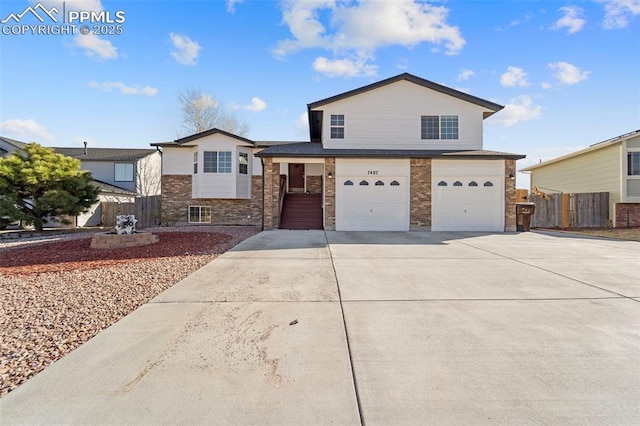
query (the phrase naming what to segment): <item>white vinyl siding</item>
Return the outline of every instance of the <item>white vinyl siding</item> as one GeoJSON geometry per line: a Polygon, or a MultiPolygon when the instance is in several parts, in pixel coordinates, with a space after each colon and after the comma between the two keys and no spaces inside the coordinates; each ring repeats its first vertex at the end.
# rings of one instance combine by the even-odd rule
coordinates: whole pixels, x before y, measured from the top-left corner
{"type": "Polygon", "coordinates": [[[614,218],[613,204],[621,201],[621,174],[622,159],[621,144],[617,144],[597,150],[539,167],[531,171],[531,187],[537,186],[541,191],[551,193],[558,192],[571,193],[594,192],[609,192],[610,209],[609,218],[614,218]]]}
{"type": "Polygon", "coordinates": [[[483,149],[483,114],[487,109],[460,99],[405,81],[398,82],[318,107],[317,110],[324,110],[323,130],[323,146],[327,148],[364,149],[483,149]],[[421,135],[421,116],[458,116],[458,138],[449,140],[422,140],[421,135]],[[344,139],[331,139],[331,115],[345,115],[345,132],[344,139]]]}
{"type": "Polygon", "coordinates": [[[194,148],[178,148],[167,147],[163,148],[162,175],[191,175],[193,171],[193,162],[194,148]]]}

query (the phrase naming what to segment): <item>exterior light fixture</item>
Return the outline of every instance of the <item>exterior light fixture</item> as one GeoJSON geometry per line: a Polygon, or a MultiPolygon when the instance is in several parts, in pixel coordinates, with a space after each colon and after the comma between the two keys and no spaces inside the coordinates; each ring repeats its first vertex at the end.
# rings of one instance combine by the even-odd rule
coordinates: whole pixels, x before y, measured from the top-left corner
{"type": "Polygon", "coordinates": [[[329,178],[327,179],[332,179],[333,177],[333,176],[332,172],[329,172],[327,176],[329,178]]]}
{"type": "Polygon", "coordinates": [[[515,180],[515,176],[513,172],[509,174],[509,178],[512,180],[515,180]]]}

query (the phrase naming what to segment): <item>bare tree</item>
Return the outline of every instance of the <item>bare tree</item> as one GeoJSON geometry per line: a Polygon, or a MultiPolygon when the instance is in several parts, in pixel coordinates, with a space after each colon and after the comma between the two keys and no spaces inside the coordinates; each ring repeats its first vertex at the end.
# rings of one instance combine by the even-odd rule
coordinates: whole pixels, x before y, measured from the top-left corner
{"type": "Polygon", "coordinates": [[[188,135],[205,131],[215,127],[240,136],[245,136],[249,131],[249,127],[247,123],[239,120],[234,114],[228,111],[214,98],[209,94],[192,88],[184,90],[178,94],[178,99],[183,115],[183,121],[182,125],[184,134],[188,135]]]}

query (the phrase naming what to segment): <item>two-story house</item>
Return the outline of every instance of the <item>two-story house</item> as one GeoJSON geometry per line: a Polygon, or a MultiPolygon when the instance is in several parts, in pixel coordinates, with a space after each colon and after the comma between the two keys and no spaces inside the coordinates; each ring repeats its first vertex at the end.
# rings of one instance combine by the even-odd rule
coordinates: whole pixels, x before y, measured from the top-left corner
{"type": "Polygon", "coordinates": [[[163,147],[163,209],[170,208],[184,219],[180,222],[222,224],[260,224],[266,229],[302,229],[399,231],[422,230],[515,231],[515,163],[522,155],[483,150],[483,120],[502,109],[498,104],[405,73],[397,76],[313,103],[308,105],[310,141],[294,143],[256,142],[214,129],[171,142],[151,145],[163,147]]]}

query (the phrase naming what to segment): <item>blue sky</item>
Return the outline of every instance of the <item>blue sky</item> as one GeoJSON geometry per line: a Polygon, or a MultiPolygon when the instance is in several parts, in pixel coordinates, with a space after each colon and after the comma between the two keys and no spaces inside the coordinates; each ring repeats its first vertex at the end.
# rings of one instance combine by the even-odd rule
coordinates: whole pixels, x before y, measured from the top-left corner
{"type": "MultiPolygon", "coordinates": [[[[23,33],[10,18],[0,37],[0,135],[51,146],[80,146],[84,140],[97,147],[147,147],[149,143],[175,139],[181,131],[181,116],[176,94],[191,87],[209,94],[251,127],[247,137],[258,140],[304,140],[308,137],[304,116],[307,104],[405,71],[507,106],[504,110],[485,121],[484,147],[488,149],[526,154],[528,158],[519,162],[519,168],[640,128],[640,0],[554,1],[360,1],[318,0],[301,2],[285,1],[151,1],[67,0],[64,11],[93,10],[112,20],[123,16],[118,35],[50,35],[23,33]]],[[[1,0],[0,21],[38,2],[1,0]]],[[[45,9],[62,11],[63,1],[41,1],[45,9]]],[[[40,23],[29,13],[21,18],[20,25],[40,23]]],[[[518,187],[528,187],[527,177],[518,175],[518,187]]],[[[101,23],[87,22],[92,30],[101,23]]]]}

